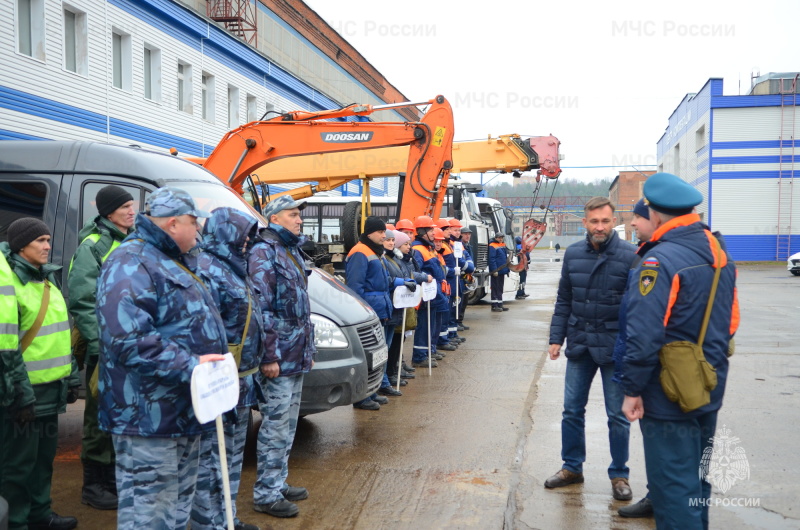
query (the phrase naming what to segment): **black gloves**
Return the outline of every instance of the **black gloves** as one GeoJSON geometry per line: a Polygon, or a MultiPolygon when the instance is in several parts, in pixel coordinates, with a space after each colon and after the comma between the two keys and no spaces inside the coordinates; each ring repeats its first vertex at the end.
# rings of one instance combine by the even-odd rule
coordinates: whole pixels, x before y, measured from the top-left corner
{"type": "Polygon", "coordinates": [[[68,404],[72,404],[76,402],[78,400],[79,394],[79,387],[70,387],[67,392],[66,401],[68,404]]]}
{"type": "Polygon", "coordinates": [[[34,404],[30,404],[10,412],[13,420],[20,425],[24,425],[30,423],[34,421],[36,417],[35,412],[35,408],[34,404]]]}
{"type": "Polygon", "coordinates": [[[416,282],[412,280],[405,280],[404,285],[409,291],[414,292],[417,286],[416,282]]]}

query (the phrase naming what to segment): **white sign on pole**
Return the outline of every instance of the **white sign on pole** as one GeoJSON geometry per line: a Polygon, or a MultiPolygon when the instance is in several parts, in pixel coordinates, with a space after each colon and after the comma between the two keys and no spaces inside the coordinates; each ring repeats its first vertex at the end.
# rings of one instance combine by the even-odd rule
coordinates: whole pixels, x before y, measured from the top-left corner
{"type": "Polygon", "coordinates": [[[420,287],[422,287],[422,300],[427,302],[436,298],[437,290],[436,280],[434,280],[427,282],[422,283],[420,287]]]}
{"type": "Polygon", "coordinates": [[[464,250],[463,249],[463,243],[458,241],[454,241],[452,244],[452,248],[454,256],[457,258],[461,258],[463,255],[464,250]]]}
{"type": "Polygon", "coordinates": [[[404,286],[399,286],[395,288],[393,295],[393,306],[398,309],[403,308],[414,308],[419,304],[422,296],[422,289],[418,288],[413,291],[413,292],[404,286]]]}
{"type": "Polygon", "coordinates": [[[196,366],[192,373],[191,386],[191,394],[194,411],[199,423],[206,423],[213,420],[218,416],[236,407],[239,399],[239,385],[238,370],[232,354],[228,353],[223,361],[215,361],[203,363],[196,366]]]}

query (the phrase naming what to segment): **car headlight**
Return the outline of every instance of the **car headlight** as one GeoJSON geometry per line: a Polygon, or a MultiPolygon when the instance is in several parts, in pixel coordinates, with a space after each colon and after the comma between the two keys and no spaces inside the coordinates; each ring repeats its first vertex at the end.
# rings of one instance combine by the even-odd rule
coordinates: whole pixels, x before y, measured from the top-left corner
{"type": "Polygon", "coordinates": [[[349,345],[349,341],[339,326],[331,320],[325,317],[315,314],[311,314],[311,321],[314,325],[314,340],[316,348],[347,348],[349,345]]]}

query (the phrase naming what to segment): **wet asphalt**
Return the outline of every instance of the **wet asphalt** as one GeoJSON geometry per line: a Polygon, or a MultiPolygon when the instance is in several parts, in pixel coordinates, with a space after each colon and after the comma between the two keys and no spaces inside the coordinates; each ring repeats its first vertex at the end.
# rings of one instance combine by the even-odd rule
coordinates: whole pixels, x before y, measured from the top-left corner
{"type": "MultiPolygon", "coordinates": [[[[610,458],[601,384],[596,377],[587,408],[587,458],[584,484],[553,490],[544,489],[543,481],[560,468],[560,426],[565,358],[550,362],[546,355],[548,332],[563,253],[539,249],[533,253],[525,300],[517,301],[507,292],[507,313],[492,313],[488,304],[469,306],[465,317],[467,341],[430,372],[418,368],[416,378],[378,412],[343,407],[301,419],[290,461],[289,484],[307,487],[311,497],[299,503],[299,517],[279,520],[252,510],[252,487],[255,477],[255,437],[248,442],[238,505],[240,519],[265,529],[418,528],[542,529],[561,528],[655,529],[653,519],[623,519],[615,511],[628,503],[613,500],[606,471],[610,458]]],[[[726,426],[734,443],[746,450],[750,476],[733,484],[726,492],[714,491],[717,504],[711,510],[711,528],[737,529],[752,528],[800,528],[798,472],[800,464],[797,447],[800,400],[800,339],[796,315],[800,307],[800,277],[794,278],[780,265],[741,265],[738,284],[743,316],[718,429],[726,426]]],[[[55,465],[52,498],[55,512],[79,517],[79,528],[114,529],[116,511],[100,512],[79,503],[82,478],[79,456],[83,401],[77,402],[61,417],[59,450],[55,465]]],[[[639,425],[632,425],[629,464],[635,503],[647,490],[639,425]]],[[[410,361],[411,345],[406,342],[405,357],[410,361]]]]}

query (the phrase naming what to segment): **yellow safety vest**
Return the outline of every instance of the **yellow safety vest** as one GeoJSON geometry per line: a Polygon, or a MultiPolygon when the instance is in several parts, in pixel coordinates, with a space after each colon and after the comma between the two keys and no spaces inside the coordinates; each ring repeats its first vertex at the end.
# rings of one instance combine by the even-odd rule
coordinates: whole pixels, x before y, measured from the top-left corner
{"type": "MultiPolygon", "coordinates": [[[[104,263],[108,257],[121,243],[121,242],[114,238],[112,242],[111,246],[107,253],[101,258],[101,262],[104,263]]],[[[92,233],[82,240],[80,244],[88,240],[90,240],[96,243],[100,240],[101,235],[97,233],[92,233]]],[[[70,262],[69,270],[71,273],[72,265],[73,267],[74,255],[70,262]]]]}
{"type": "Polygon", "coordinates": [[[0,350],[12,351],[19,349],[19,343],[18,310],[13,277],[16,277],[7,262],[4,256],[0,253],[0,350]]]}
{"type": "MultiPolygon", "coordinates": [[[[38,333],[23,354],[23,358],[30,381],[34,385],[60,380],[70,375],[72,358],[71,352],[70,329],[66,303],[59,289],[50,283],[50,296],[47,311],[38,333]]],[[[28,281],[24,286],[16,274],[12,273],[13,284],[19,309],[19,337],[22,338],[35,321],[42,303],[45,282],[28,281]]]]}

